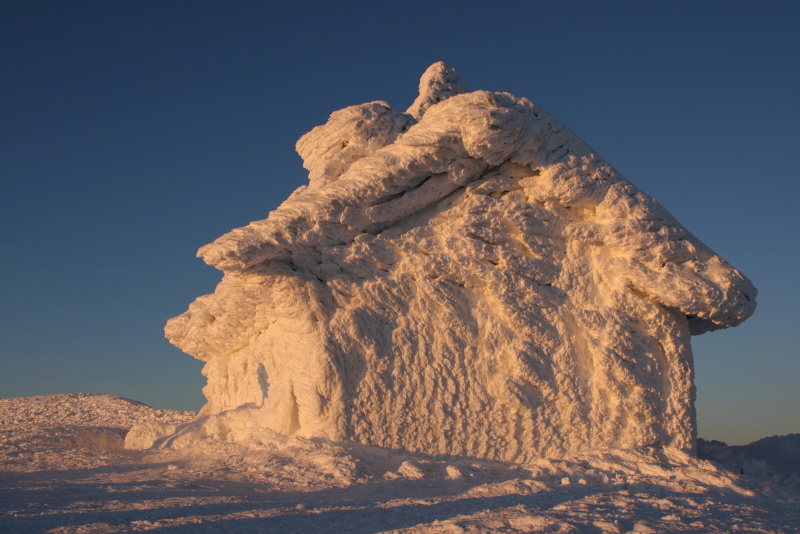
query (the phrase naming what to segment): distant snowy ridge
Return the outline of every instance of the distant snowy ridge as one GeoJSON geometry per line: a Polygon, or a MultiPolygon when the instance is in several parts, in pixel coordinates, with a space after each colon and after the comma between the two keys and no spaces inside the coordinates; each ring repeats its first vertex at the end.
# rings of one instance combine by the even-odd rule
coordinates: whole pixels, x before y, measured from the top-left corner
{"type": "Polygon", "coordinates": [[[154,409],[143,403],[112,395],[96,394],[58,394],[52,395],[5,399],[0,399],[0,433],[4,434],[0,449],[10,444],[25,441],[42,447],[104,449],[122,449],[127,434],[132,426],[149,422],[157,422],[161,425],[184,423],[197,415],[193,412],[154,409]]]}
{"type": "Polygon", "coordinates": [[[157,422],[161,425],[176,425],[196,418],[196,413],[152,408],[140,402],[106,394],[57,394],[5,399],[0,399],[0,472],[4,469],[30,471],[59,468],[65,462],[72,462],[75,466],[90,465],[97,454],[103,455],[124,448],[125,437],[133,425],[157,422]]]}
{"type": "Polygon", "coordinates": [[[169,410],[152,408],[141,402],[105,394],[58,394],[53,395],[0,399],[0,429],[16,425],[34,425],[42,427],[72,425],[109,427],[127,429],[136,424],[148,421],[156,421],[164,423],[179,423],[195,416],[195,412],[169,410]]]}
{"type": "Polygon", "coordinates": [[[800,484],[800,434],[791,434],[782,436],[773,436],[761,439],[747,445],[739,446],[729,446],[723,442],[715,441],[699,440],[699,449],[700,457],[713,460],[737,473],[760,477],[768,477],[781,480],[793,480],[795,485],[800,484]]]}
{"type": "Polygon", "coordinates": [[[632,185],[571,131],[531,101],[505,93],[466,90],[453,69],[436,62],[422,76],[419,96],[405,114],[380,100],[337,111],[296,143],[310,179],[265,219],[234,230],[200,249],[199,256],[225,273],[214,294],[199,297],[184,314],[169,321],[164,332],[173,344],[204,362],[206,404],[197,421],[176,428],[155,423],[133,429],[126,444],[132,448],[192,446],[199,439],[258,442],[275,435],[350,441],[400,450],[518,461],[603,449],[668,446],[694,451],[696,434],[691,336],[738,325],[755,311],[756,290],[747,278],[697,239],[653,199],[632,185]]]}
{"type": "Polygon", "coordinates": [[[800,477],[800,433],[780,436],[774,436],[766,437],[744,446],[734,446],[730,448],[735,451],[743,454],[751,458],[756,458],[764,460],[783,472],[788,473],[793,473],[800,477]]]}

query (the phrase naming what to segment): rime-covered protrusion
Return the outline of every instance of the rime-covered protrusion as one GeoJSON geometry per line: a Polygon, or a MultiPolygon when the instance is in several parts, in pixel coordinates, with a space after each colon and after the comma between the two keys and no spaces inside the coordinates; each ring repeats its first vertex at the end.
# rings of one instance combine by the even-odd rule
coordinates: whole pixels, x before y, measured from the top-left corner
{"type": "Polygon", "coordinates": [[[232,231],[202,248],[198,254],[225,274],[214,294],[198,298],[184,314],[169,321],[165,332],[173,344],[205,362],[207,404],[196,422],[174,429],[151,426],[134,430],[138,445],[179,446],[204,437],[256,441],[280,434],[358,442],[396,449],[517,461],[595,449],[665,445],[691,450],[696,436],[691,335],[736,325],[754,313],[756,290],[746,278],[683,228],[664,208],[625,179],[574,134],[535,104],[508,94],[482,91],[448,96],[437,84],[455,84],[455,76],[439,63],[425,73],[433,88],[417,105],[418,122],[380,102],[345,108],[297,143],[312,179],[265,219],[232,231]]]}
{"type": "Polygon", "coordinates": [[[419,87],[419,95],[411,106],[406,112],[418,120],[422,117],[428,108],[452,96],[468,92],[468,89],[464,86],[459,84],[459,73],[453,68],[447,67],[444,62],[439,61],[430,66],[421,77],[419,87]]]}
{"type": "Polygon", "coordinates": [[[386,102],[378,101],[349,107],[332,113],[327,123],[316,127],[299,139],[296,145],[297,151],[303,160],[304,167],[309,171],[310,189],[319,188],[335,180],[356,161],[390,144],[415,121],[407,114],[396,112],[386,102]]]}

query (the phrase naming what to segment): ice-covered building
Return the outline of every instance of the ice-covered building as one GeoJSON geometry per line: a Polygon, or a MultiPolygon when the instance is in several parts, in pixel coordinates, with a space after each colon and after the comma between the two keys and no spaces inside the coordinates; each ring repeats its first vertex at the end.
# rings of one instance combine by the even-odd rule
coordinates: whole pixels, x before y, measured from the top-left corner
{"type": "Polygon", "coordinates": [[[506,93],[467,92],[453,70],[437,62],[422,75],[419,97],[405,113],[379,101],[338,110],[296,143],[311,179],[265,219],[235,230],[199,250],[204,260],[225,273],[214,294],[201,297],[165,328],[169,340],[205,363],[207,403],[196,422],[176,428],[145,426],[131,432],[128,446],[179,445],[200,438],[259,441],[273,433],[358,442],[396,449],[517,461],[590,449],[660,445],[692,449],[696,435],[691,335],[737,325],[754,312],[756,291],[748,279],[685,230],[664,208],[621,176],[577,136],[532,102],[506,93]]]}

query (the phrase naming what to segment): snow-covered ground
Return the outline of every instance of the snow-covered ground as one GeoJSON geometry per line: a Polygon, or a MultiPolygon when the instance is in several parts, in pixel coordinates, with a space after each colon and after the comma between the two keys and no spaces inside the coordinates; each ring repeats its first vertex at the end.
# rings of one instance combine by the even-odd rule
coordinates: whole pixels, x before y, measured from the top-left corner
{"type": "Polygon", "coordinates": [[[134,451],[122,449],[124,434],[133,424],[146,421],[177,423],[190,419],[194,413],[152,409],[140,403],[108,395],[54,395],[0,400],[0,532],[45,532],[62,533],[151,531],[162,532],[579,532],[583,533],[662,532],[800,532],[800,435],[769,438],[745,447],[729,447],[722,443],[701,441],[701,460],[670,450],[603,451],[559,460],[539,460],[522,465],[461,458],[442,459],[308,439],[279,440],[257,449],[242,443],[204,442],[190,449],[134,451]]]}

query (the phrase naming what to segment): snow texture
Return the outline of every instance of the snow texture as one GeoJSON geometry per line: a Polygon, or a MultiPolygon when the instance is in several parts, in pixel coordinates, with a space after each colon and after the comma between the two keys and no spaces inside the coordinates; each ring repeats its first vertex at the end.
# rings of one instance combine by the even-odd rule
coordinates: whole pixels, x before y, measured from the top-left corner
{"type": "Polygon", "coordinates": [[[154,409],[140,402],[109,395],[91,394],[61,394],[0,400],[0,454],[2,471],[33,471],[59,469],[63,468],[64,454],[70,457],[66,460],[75,467],[91,464],[98,451],[123,450],[126,435],[134,424],[143,425],[158,423],[161,428],[174,428],[179,424],[189,422],[197,416],[195,412],[154,409]]]}
{"type": "Polygon", "coordinates": [[[750,281],[682,227],[664,208],[621,176],[577,136],[532,102],[506,93],[467,92],[452,69],[438,62],[423,74],[419,97],[405,114],[382,101],[341,109],[298,141],[297,148],[309,173],[309,181],[265,219],[234,230],[199,250],[200,257],[225,273],[214,294],[197,298],[186,313],[168,322],[165,334],[174,345],[205,362],[207,403],[196,422],[175,427],[152,425],[134,430],[127,439],[129,448],[185,446],[203,438],[262,442],[275,435],[357,442],[397,450],[518,462],[612,448],[667,446],[690,452],[696,443],[691,335],[737,325],[754,312],[756,292],[750,281]]]}
{"type": "Polygon", "coordinates": [[[125,451],[99,438],[78,443],[53,440],[77,423],[88,429],[112,426],[123,430],[143,421],[181,422],[191,414],[158,410],[109,395],[53,395],[0,401],[0,532],[18,533],[225,532],[250,533],[458,533],[473,532],[542,533],[796,533],[800,518],[800,478],[786,475],[773,466],[793,458],[795,474],[800,466],[800,445],[794,436],[769,438],[770,451],[783,453],[763,460],[721,443],[701,441],[701,460],[674,449],[641,448],[578,453],[562,459],[537,459],[523,464],[464,458],[437,458],[421,454],[401,453],[355,444],[338,444],[322,439],[282,438],[262,447],[212,440],[198,441],[193,448],[125,451]]]}

